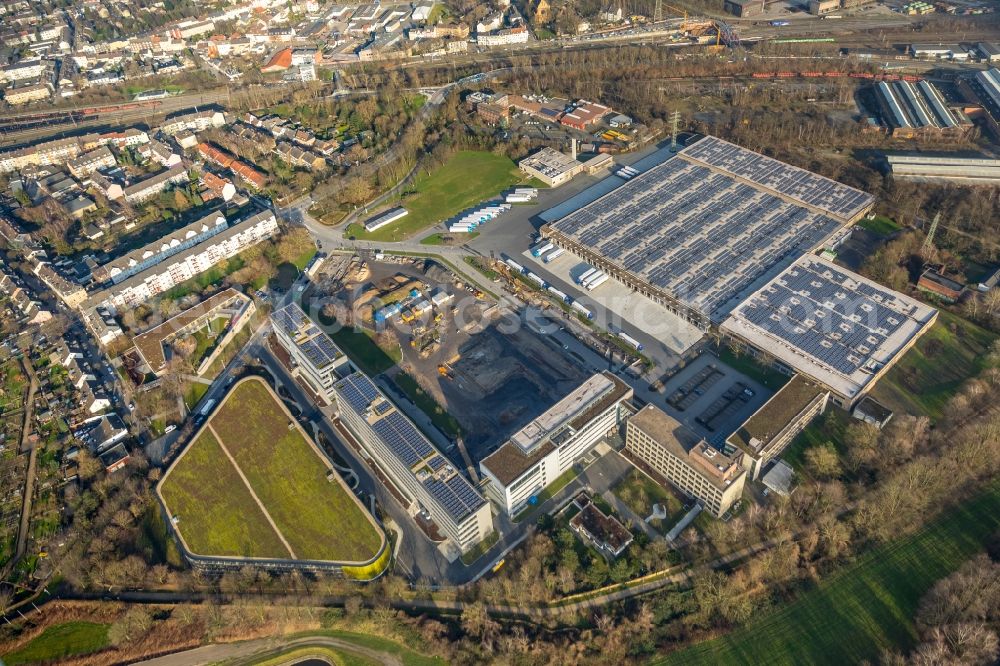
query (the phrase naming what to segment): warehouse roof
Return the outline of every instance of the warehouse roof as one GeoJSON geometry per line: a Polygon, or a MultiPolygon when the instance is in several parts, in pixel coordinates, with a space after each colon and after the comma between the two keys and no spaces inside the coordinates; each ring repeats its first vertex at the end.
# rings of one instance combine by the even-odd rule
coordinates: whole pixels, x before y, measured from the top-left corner
{"type": "Polygon", "coordinates": [[[799,259],[737,307],[721,327],[722,332],[745,340],[758,349],[763,349],[779,361],[847,398],[859,395],[883,368],[895,362],[900,354],[935,321],[937,310],[815,255],[806,255],[799,259]]]}

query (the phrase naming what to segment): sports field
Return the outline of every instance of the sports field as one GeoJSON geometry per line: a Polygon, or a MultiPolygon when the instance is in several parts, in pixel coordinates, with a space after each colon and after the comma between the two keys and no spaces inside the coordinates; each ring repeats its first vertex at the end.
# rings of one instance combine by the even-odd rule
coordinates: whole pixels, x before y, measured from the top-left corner
{"type": "Polygon", "coordinates": [[[170,515],[177,518],[175,526],[190,551],[202,555],[283,558],[345,562],[368,562],[382,550],[384,535],[336,473],[328,480],[329,466],[319,451],[306,437],[263,380],[251,377],[236,384],[193,442],[175,462],[158,488],[170,515]]]}
{"type": "Polygon", "coordinates": [[[938,579],[945,577],[982,549],[1000,526],[1000,481],[994,481],[985,491],[959,506],[946,512],[931,524],[912,535],[867,551],[853,564],[844,568],[795,601],[763,615],[747,625],[724,636],[672,654],[656,662],[662,664],[832,664],[856,664],[866,660],[875,663],[882,648],[908,649],[917,640],[913,620],[920,599],[938,579]]]}
{"type": "Polygon", "coordinates": [[[422,173],[414,179],[414,194],[404,197],[400,204],[409,212],[407,216],[394,223],[370,233],[366,232],[361,224],[350,224],[344,233],[349,237],[382,241],[397,241],[402,240],[432,225],[448,219],[518,183],[524,178],[513,161],[506,157],[480,151],[461,151],[450,157],[445,164],[428,173],[422,173]]]}

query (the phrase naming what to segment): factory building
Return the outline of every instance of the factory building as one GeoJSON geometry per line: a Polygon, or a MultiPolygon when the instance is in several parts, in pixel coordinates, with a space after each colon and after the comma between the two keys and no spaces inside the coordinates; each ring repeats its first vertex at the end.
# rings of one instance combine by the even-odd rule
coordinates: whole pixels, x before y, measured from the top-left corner
{"type": "Polygon", "coordinates": [[[480,469],[486,484],[486,495],[507,514],[513,516],[529,505],[532,499],[574,464],[610,433],[616,433],[626,412],[621,403],[631,398],[633,390],[611,373],[605,372],[593,376],[547,411],[522,428],[498,449],[480,462],[480,469]]]}
{"type": "Polygon", "coordinates": [[[385,396],[366,375],[359,372],[350,375],[333,385],[341,420],[359,441],[368,458],[408,502],[411,515],[424,511],[447,538],[463,553],[469,551],[493,531],[492,516],[489,503],[385,396]]]}
{"type": "Polygon", "coordinates": [[[573,156],[567,155],[550,147],[545,147],[520,161],[518,166],[522,172],[541,181],[550,187],[557,187],[569,181],[584,170],[584,165],[573,156]]]}
{"type": "Polygon", "coordinates": [[[995,186],[1000,184],[1000,160],[988,158],[956,157],[939,157],[935,156],[887,154],[885,157],[888,168],[893,177],[922,182],[957,183],[967,185],[976,185],[995,186]]]}
{"type": "Polygon", "coordinates": [[[894,136],[902,138],[947,138],[960,139],[965,137],[972,128],[972,124],[962,111],[949,107],[940,92],[928,81],[920,81],[915,84],[907,81],[886,82],[882,81],[875,85],[875,93],[881,113],[883,124],[889,128],[894,136]]]}
{"type": "Polygon", "coordinates": [[[977,100],[982,105],[991,128],[995,134],[1000,135],[1000,70],[994,67],[984,71],[978,71],[968,77],[959,78],[959,89],[977,100]]]}

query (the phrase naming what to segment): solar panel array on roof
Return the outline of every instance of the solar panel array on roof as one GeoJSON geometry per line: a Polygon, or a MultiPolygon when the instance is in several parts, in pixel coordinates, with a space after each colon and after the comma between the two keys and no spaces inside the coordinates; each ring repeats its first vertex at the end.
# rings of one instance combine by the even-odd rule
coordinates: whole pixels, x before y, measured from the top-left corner
{"type": "Polygon", "coordinates": [[[706,167],[681,159],[669,159],[588,205],[551,224],[551,228],[715,320],[727,312],[723,309],[749,286],[788,259],[816,247],[843,225],[843,221],[821,214],[706,167]]]}
{"type": "Polygon", "coordinates": [[[781,193],[796,200],[819,208],[828,214],[845,218],[853,218],[874,202],[873,197],[867,193],[805,170],[762,155],[715,137],[709,136],[684,149],[682,154],[781,193]]]}
{"type": "Polygon", "coordinates": [[[917,314],[917,305],[899,298],[895,292],[859,281],[847,272],[807,256],[791,267],[741,305],[735,313],[771,335],[781,339],[839,373],[849,375],[864,367],[873,354],[882,348],[888,339],[917,314]]]}
{"type": "Polygon", "coordinates": [[[485,500],[464,477],[452,470],[450,475],[438,473],[450,466],[447,460],[439,453],[416,427],[397,410],[392,409],[392,403],[380,393],[370,378],[361,373],[355,373],[340,381],[335,386],[340,403],[361,416],[370,409],[378,418],[370,423],[370,427],[391,453],[407,468],[411,470],[424,460],[434,474],[421,482],[429,494],[448,514],[454,521],[459,522],[485,504],[485,500]]]}
{"type": "Polygon", "coordinates": [[[296,303],[290,304],[272,313],[271,318],[275,325],[280,327],[296,344],[298,348],[316,368],[321,369],[333,363],[340,357],[341,353],[333,342],[305,313],[296,303]]]}

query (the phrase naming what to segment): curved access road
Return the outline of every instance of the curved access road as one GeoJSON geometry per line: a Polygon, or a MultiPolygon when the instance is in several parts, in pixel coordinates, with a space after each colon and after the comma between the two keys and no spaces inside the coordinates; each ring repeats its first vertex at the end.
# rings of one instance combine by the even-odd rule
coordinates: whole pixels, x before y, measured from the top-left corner
{"type": "Polygon", "coordinates": [[[395,655],[333,637],[315,636],[286,640],[278,638],[268,638],[234,643],[212,644],[143,661],[137,663],[146,666],[189,666],[193,664],[201,664],[227,662],[241,663],[245,660],[278,657],[293,650],[315,648],[328,648],[352,653],[366,658],[385,666],[403,666],[402,660],[395,655]]]}

